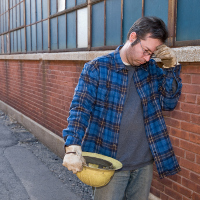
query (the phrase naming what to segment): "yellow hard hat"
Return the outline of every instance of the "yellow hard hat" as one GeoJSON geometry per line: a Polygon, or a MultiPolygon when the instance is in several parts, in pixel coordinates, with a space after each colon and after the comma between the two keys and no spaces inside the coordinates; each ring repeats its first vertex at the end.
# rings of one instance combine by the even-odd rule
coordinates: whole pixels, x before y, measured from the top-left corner
{"type": "Polygon", "coordinates": [[[122,163],[117,160],[110,157],[105,156],[100,154],[87,152],[82,152],[82,156],[85,158],[86,162],[87,165],[84,165],[82,171],[76,173],[77,177],[84,183],[93,187],[100,187],[105,185],[108,184],[114,174],[115,170],[122,168],[122,163]]]}

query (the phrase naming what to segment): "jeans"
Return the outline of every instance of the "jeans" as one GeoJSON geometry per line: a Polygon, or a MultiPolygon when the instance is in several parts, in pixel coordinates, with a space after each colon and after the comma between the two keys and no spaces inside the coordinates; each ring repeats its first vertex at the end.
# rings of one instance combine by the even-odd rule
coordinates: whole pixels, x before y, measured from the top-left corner
{"type": "Polygon", "coordinates": [[[95,189],[94,194],[94,200],[148,200],[148,195],[149,197],[150,190],[153,174],[153,164],[151,164],[136,170],[130,171],[123,171],[115,172],[115,173],[111,180],[106,186],[100,187],[95,189]]]}

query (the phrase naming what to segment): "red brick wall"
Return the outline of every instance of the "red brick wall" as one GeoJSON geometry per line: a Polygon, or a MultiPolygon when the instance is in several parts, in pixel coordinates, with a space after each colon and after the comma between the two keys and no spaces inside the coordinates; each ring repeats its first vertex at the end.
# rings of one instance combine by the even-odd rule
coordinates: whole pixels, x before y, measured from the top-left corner
{"type": "Polygon", "coordinates": [[[160,180],[157,173],[155,168],[154,174],[154,178],[152,183],[151,192],[156,196],[163,200],[200,200],[200,63],[195,64],[187,63],[182,63],[182,69],[181,76],[183,84],[182,94],[179,102],[177,106],[174,111],[170,112],[164,112],[166,122],[170,135],[171,140],[174,147],[175,153],[181,166],[182,171],[176,175],[171,176],[167,178],[160,180]]]}
{"type": "MultiPolygon", "coordinates": [[[[0,60],[0,100],[6,103],[58,135],[62,136],[62,129],[66,127],[69,108],[79,76],[85,61],[18,61],[10,60],[8,61],[0,60]]],[[[181,76],[183,83],[183,88],[181,98],[175,110],[171,112],[164,112],[165,118],[173,145],[182,170],[179,174],[160,180],[155,168],[151,191],[152,193],[163,200],[200,200],[200,63],[193,64],[189,63],[183,63],[181,76]]]]}
{"type": "Polygon", "coordinates": [[[40,124],[58,135],[62,136],[62,129],[66,127],[69,108],[73,95],[75,86],[76,86],[81,71],[84,64],[83,62],[63,61],[56,62],[52,61],[16,61],[12,60],[8,61],[4,61],[0,60],[0,100],[6,103],[40,124]]]}

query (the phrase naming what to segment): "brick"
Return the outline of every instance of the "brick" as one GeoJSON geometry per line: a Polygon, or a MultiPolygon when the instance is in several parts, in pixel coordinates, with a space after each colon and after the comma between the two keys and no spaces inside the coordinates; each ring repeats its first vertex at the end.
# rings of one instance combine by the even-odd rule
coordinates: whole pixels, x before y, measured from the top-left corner
{"type": "Polygon", "coordinates": [[[200,173],[200,165],[195,163],[182,158],[180,160],[180,165],[188,169],[194,171],[192,172],[200,173]]]}
{"type": "Polygon", "coordinates": [[[190,170],[187,169],[181,166],[181,170],[178,174],[182,177],[184,177],[188,179],[190,179],[190,170]]]}
{"type": "Polygon", "coordinates": [[[181,102],[178,102],[174,110],[180,110],[181,108],[181,102]]]}
{"type": "Polygon", "coordinates": [[[164,111],[162,112],[164,117],[170,117],[171,113],[171,111],[164,111]]]}
{"type": "Polygon", "coordinates": [[[174,137],[170,136],[170,139],[173,146],[179,147],[179,139],[174,137]]]}
{"type": "Polygon", "coordinates": [[[200,145],[198,145],[194,143],[188,141],[180,140],[180,148],[182,148],[191,152],[198,154],[200,154],[200,145]]]}
{"type": "Polygon", "coordinates": [[[174,181],[178,183],[181,183],[181,176],[179,174],[175,174],[175,175],[168,176],[169,179],[174,181]]]}
{"type": "Polygon", "coordinates": [[[200,164],[200,155],[196,155],[196,163],[200,164]]]}
{"type": "Polygon", "coordinates": [[[200,96],[197,96],[197,104],[200,105],[200,96]]]}
{"type": "Polygon", "coordinates": [[[199,65],[196,65],[192,63],[184,63],[182,64],[182,68],[181,72],[184,74],[200,74],[200,69],[199,65]]]}
{"type": "Polygon", "coordinates": [[[186,98],[186,94],[181,93],[181,95],[179,99],[180,102],[185,102],[186,98]]]}
{"type": "Polygon", "coordinates": [[[166,117],[165,118],[166,125],[170,126],[171,127],[180,128],[180,124],[181,124],[179,120],[174,119],[166,117]]]}
{"type": "Polygon", "coordinates": [[[200,185],[200,174],[198,174],[191,172],[190,175],[190,180],[194,182],[199,185],[200,185]]]}
{"type": "Polygon", "coordinates": [[[197,95],[187,94],[186,97],[186,102],[191,103],[196,103],[197,95]]]}
{"type": "Polygon", "coordinates": [[[178,163],[180,163],[180,160],[181,158],[177,156],[176,158],[177,158],[178,163]]]}
{"type": "Polygon", "coordinates": [[[192,199],[193,200],[200,200],[200,194],[194,193],[193,192],[192,199]]]}
{"type": "Polygon", "coordinates": [[[163,200],[169,200],[169,198],[166,194],[162,193],[160,193],[160,199],[163,200]]]}
{"type": "Polygon", "coordinates": [[[170,131],[171,127],[167,125],[166,125],[168,133],[170,133],[170,131]]]}
{"type": "Polygon", "coordinates": [[[169,197],[168,196],[168,200],[176,200],[176,199],[169,197]]]}
{"type": "Polygon", "coordinates": [[[174,118],[179,120],[188,121],[189,123],[191,114],[180,111],[175,110],[171,112],[171,118],[174,118]]]}
{"type": "Polygon", "coordinates": [[[190,161],[195,162],[195,154],[190,152],[186,151],[186,159],[190,161]]]}
{"type": "Polygon", "coordinates": [[[183,157],[184,159],[185,154],[185,150],[182,149],[178,147],[174,146],[173,148],[176,156],[183,157]]]}
{"type": "Polygon", "coordinates": [[[171,197],[178,200],[178,199],[182,199],[182,195],[175,191],[167,187],[165,187],[165,194],[166,194],[171,197]]]}
{"type": "Polygon", "coordinates": [[[189,198],[191,198],[192,195],[192,191],[188,189],[187,188],[182,186],[182,185],[175,183],[173,183],[173,189],[177,192],[189,198]]]}
{"type": "Polygon", "coordinates": [[[151,193],[155,196],[159,198],[160,198],[160,191],[155,188],[156,187],[151,187],[150,189],[150,193],[151,193]]]}
{"type": "Polygon", "coordinates": [[[191,76],[191,80],[192,84],[200,84],[200,75],[199,74],[197,75],[193,75],[191,76]]]}
{"type": "Polygon", "coordinates": [[[200,145],[200,135],[199,134],[195,134],[191,133],[190,136],[190,141],[192,142],[200,145]]]}
{"type": "Polygon", "coordinates": [[[196,114],[200,114],[200,106],[198,105],[193,104],[189,103],[181,103],[181,109],[182,111],[196,114]]]}
{"type": "Polygon", "coordinates": [[[76,67],[77,72],[81,72],[85,63],[85,60],[84,62],[80,62],[78,66],[77,64],[76,67]]]}
{"type": "Polygon", "coordinates": [[[184,84],[182,88],[182,92],[185,93],[196,94],[200,94],[200,86],[199,85],[189,84],[184,84]]]}
{"type": "Polygon", "coordinates": [[[154,179],[153,181],[152,179],[152,186],[159,190],[160,191],[164,191],[164,186],[165,185],[161,184],[161,182],[154,179]]]}
{"type": "Polygon", "coordinates": [[[188,198],[186,197],[184,195],[182,200],[191,200],[191,198],[188,198]]]}
{"type": "Polygon", "coordinates": [[[192,114],[191,115],[191,122],[196,124],[200,124],[200,115],[192,114]]]}
{"type": "Polygon", "coordinates": [[[181,127],[183,130],[195,133],[200,134],[200,126],[198,125],[186,122],[181,121],[183,122],[181,122],[181,127]]]}
{"type": "Polygon", "coordinates": [[[159,180],[162,184],[170,188],[172,188],[173,184],[172,185],[172,180],[171,180],[167,177],[164,178],[159,180]]]}
{"type": "Polygon", "coordinates": [[[191,75],[185,74],[181,74],[180,76],[182,80],[182,83],[191,83],[191,75]]]}
{"type": "Polygon", "coordinates": [[[183,178],[182,181],[182,185],[189,189],[190,189],[195,192],[199,193],[200,189],[200,186],[194,182],[185,178],[183,178]]]}
{"type": "Polygon", "coordinates": [[[157,170],[155,164],[153,166],[153,179],[158,180],[160,180],[157,170]]]}
{"type": "Polygon", "coordinates": [[[178,129],[171,127],[170,131],[170,135],[177,137],[182,139],[189,140],[190,136],[190,135],[191,134],[186,131],[184,131],[180,129],[178,129]]]}

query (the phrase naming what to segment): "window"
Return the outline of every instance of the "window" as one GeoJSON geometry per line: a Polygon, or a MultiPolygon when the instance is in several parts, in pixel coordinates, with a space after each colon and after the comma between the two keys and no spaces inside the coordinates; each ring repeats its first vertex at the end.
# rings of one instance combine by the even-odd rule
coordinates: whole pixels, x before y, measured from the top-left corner
{"type": "Polygon", "coordinates": [[[147,16],[155,16],[156,13],[156,16],[162,19],[165,23],[166,24],[168,24],[168,0],[162,0],[162,3],[160,3],[160,0],[145,0],[144,7],[144,15],[147,16]]]}
{"type": "Polygon", "coordinates": [[[23,6],[23,1],[21,0],[16,1],[12,0],[2,0],[0,4],[0,20],[1,24],[0,29],[1,41],[0,45],[1,53],[8,54],[6,53],[21,52],[25,49],[23,47],[24,42],[24,38],[21,36],[24,36],[24,31],[23,33],[24,27],[23,28],[24,24],[23,6]]]}
{"type": "Polygon", "coordinates": [[[107,1],[106,2],[106,45],[108,46],[112,46],[119,45],[121,42],[121,6],[121,0],[109,0],[107,1]]]}
{"type": "Polygon", "coordinates": [[[70,49],[76,48],[76,11],[74,11],[67,14],[67,48],[70,49]]]}
{"type": "Polygon", "coordinates": [[[87,7],[85,8],[79,9],[77,12],[77,33],[78,31],[77,38],[77,44],[78,48],[83,48],[88,46],[88,16],[87,7]]]}
{"type": "Polygon", "coordinates": [[[123,28],[123,40],[124,44],[127,38],[127,34],[134,21],[135,21],[139,18],[140,18],[142,14],[142,10],[137,8],[142,8],[142,1],[134,0],[126,0],[125,2],[124,0],[123,15],[124,13],[123,28]]]}
{"type": "Polygon", "coordinates": [[[88,10],[87,1],[85,0],[65,0],[51,0],[51,4],[50,29],[51,50],[52,52],[56,51],[71,50],[79,48],[80,49],[85,50],[83,49],[88,49],[88,10]]]}
{"type": "Polygon", "coordinates": [[[58,33],[57,31],[58,39],[58,49],[66,49],[66,43],[67,45],[66,40],[67,40],[66,35],[66,14],[64,15],[58,16],[58,33]]]}
{"type": "Polygon", "coordinates": [[[6,54],[46,52],[72,51],[87,50],[104,50],[115,49],[117,46],[126,42],[127,33],[134,22],[142,16],[158,16],[167,24],[169,31],[169,37],[167,42],[169,46],[200,45],[200,27],[198,7],[200,6],[200,1],[196,0],[191,1],[185,0],[178,1],[176,0],[92,0],[7,0],[0,0],[0,54],[6,54]]]}
{"type": "Polygon", "coordinates": [[[92,40],[92,47],[97,47],[104,46],[104,14],[104,3],[103,1],[93,5],[92,8],[92,40]]]}
{"type": "Polygon", "coordinates": [[[65,10],[65,0],[58,0],[58,12],[63,11],[61,10],[65,10]]]}
{"type": "Polygon", "coordinates": [[[38,52],[42,51],[44,52],[48,51],[48,0],[25,0],[25,6],[26,24],[26,28],[25,26],[26,34],[26,51],[29,53],[34,52],[38,52]]]}
{"type": "Polygon", "coordinates": [[[198,0],[189,1],[185,0],[180,0],[182,1],[177,1],[177,21],[176,38],[176,42],[175,42],[177,46],[181,46],[185,43],[189,45],[191,45],[191,40],[193,41],[192,44],[199,44],[200,36],[200,30],[199,11],[198,9],[200,5],[200,1],[198,0]]]}

